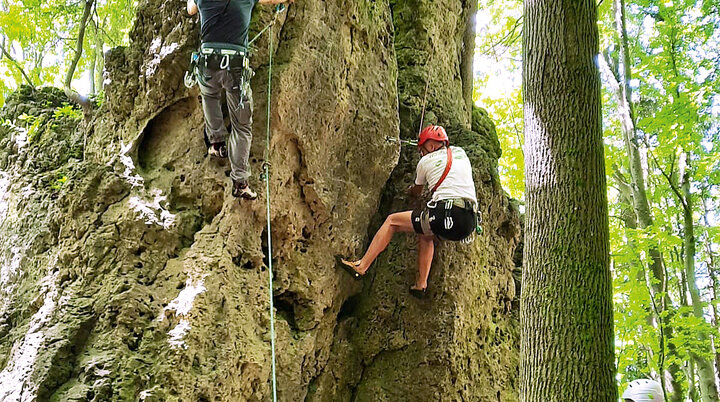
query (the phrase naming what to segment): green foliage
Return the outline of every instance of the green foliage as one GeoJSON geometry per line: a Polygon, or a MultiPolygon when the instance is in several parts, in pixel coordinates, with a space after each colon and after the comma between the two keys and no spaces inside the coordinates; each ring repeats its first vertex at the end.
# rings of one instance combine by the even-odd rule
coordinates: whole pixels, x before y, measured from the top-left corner
{"type": "Polygon", "coordinates": [[[482,0],[479,4],[476,46],[474,100],[477,105],[487,110],[495,124],[502,151],[499,168],[502,185],[512,197],[522,201],[524,196],[523,116],[521,82],[521,62],[522,0],[482,0]]]}
{"type": "MultiPolygon", "coordinates": [[[[657,311],[638,294],[644,290],[649,301],[649,283],[659,283],[649,272],[637,280],[636,289],[617,280],[647,269],[650,263],[647,252],[651,247],[659,248],[668,277],[667,294],[673,302],[660,316],[674,332],[672,339],[664,339],[666,352],[669,345],[674,345],[676,354],[667,356],[664,367],[676,362],[681,368],[695,354],[713,361],[711,338],[717,336],[717,329],[707,319],[696,317],[689,303],[688,284],[684,267],[684,243],[683,212],[687,201],[681,191],[684,170],[690,183],[695,219],[692,225],[709,239],[711,235],[698,218],[706,214],[701,206],[710,194],[717,194],[719,182],[712,173],[717,167],[718,146],[717,129],[712,127],[719,111],[713,112],[713,103],[718,101],[718,83],[708,72],[708,65],[718,61],[717,43],[720,38],[720,20],[717,14],[703,14],[701,5],[691,1],[659,2],[641,0],[628,4],[626,10],[633,79],[631,83],[640,146],[645,156],[645,179],[653,224],[644,230],[629,229],[622,220],[611,220],[611,243],[616,270],[615,291],[631,297],[616,298],[616,309],[624,314],[644,315],[648,321],[629,322],[625,317],[616,315],[616,327],[620,335],[626,328],[638,328],[632,338],[632,343],[649,351],[652,358],[642,360],[647,367],[645,375],[657,377],[660,349],[657,311]],[[702,194],[703,187],[711,190],[702,194]],[[707,47],[708,41],[716,45],[707,47]]],[[[611,216],[622,216],[624,211],[634,210],[628,199],[622,199],[621,184],[615,174],[630,178],[627,152],[619,126],[617,103],[606,89],[606,145],[611,216]]],[[[617,60],[619,44],[610,3],[601,8],[601,41],[610,60],[617,60]]],[[[618,368],[621,375],[629,380],[635,377],[638,364],[627,359],[627,355],[619,354],[618,368]]],[[[695,260],[701,262],[712,259],[698,244],[695,260]]],[[[701,272],[699,263],[695,265],[695,276],[714,275],[718,267],[710,267],[706,275],[701,272]]],[[[709,299],[707,279],[699,291],[709,299]]],[[[655,296],[656,303],[661,303],[663,294],[655,296]]],[[[705,309],[705,317],[711,317],[711,310],[705,309]]]]}
{"type": "MultiPolygon", "coordinates": [[[[34,86],[51,85],[61,87],[71,59],[74,57],[78,33],[85,1],[67,1],[11,0],[0,5],[0,42],[14,61],[5,55],[0,60],[0,99],[4,99],[22,83],[28,83],[21,71],[26,73],[34,86]]],[[[92,69],[96,89],[99,89],[103,64],[103,53],[110,47],[127,44],[129,31],[136,6],[136,0],[126,0],[114,1],[100,0],[95,2],[87,28],[83,48],[83,53],[74,77],[88,77],[92,69]],[[91,67],[95,59],[95,69],[91,67]]],[[[82,93],[90,93],[90,84],[88,78],[74,84],[79,86],[82,93]]]]}
{"type": "Polygon", "coordinates": [[[57,179],[55,181],[51,186],[52,189],[57,191],[60,190],[67,180],[67,176],[64,174],[59,174],[57,179]]]}
{"type": "Polygon", "coordinates": [[[41,132],[41,126],[45,119],[41,115],[41,117],[34,116],[23,113],[18,119],[26,124],[24,128],[26,129],[28,143],[36,142],[41,132]]]}
{"type": "Polygon", "coordinates": [[[62,107],[57,108],[54,113],[54,118],[58,118],[67,117],[76,120],[82,119],[82,110],[78,109],[67,103],[64,103],[62,107]]]}

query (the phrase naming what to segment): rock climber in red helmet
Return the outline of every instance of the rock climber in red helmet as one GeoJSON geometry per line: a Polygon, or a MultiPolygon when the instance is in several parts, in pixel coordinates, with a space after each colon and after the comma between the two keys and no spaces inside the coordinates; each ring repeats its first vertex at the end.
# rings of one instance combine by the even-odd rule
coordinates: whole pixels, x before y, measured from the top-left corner
{"type": "Polygon", "coordinates": [[[358,261],[349,261],[339,258],[341,266],[347,270],[358,280],[362,277],[377,257],[387,246],[396,232],[416,232],[419,236],[419,259],[418,274],[415,284],[410,287],[410,293],[414,296],[422,298],[426,295],[427,282],[434,252],[434,240],[439,239],[443,240],[460,241],[470,236],[476,227],[477,201],[470,162],[464,150],[455,146],[451,147],[444,127],[432,125],[423,129],[419,135],[417,147],[421,155],[417,168],[415,183],[408,190],[412,196],[419,196],[426,185],[431,190],[432,198],[422,210],[398,212],[389,215],[374,237],[364,256],[358,261]]]}

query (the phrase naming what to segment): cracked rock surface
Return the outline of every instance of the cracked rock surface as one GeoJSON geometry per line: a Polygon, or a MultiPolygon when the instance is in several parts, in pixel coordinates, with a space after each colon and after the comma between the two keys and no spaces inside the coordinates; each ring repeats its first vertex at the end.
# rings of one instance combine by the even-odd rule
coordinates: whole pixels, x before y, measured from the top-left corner
{"type": "MultiPolygon", "coordinates": [[[[105,98],[89,122],[59,111],[67,101],[61,90],[22,88],[5,101],[0,136],[0,401],[266,401],[272,398],[268,270],[272,256],[279,401],[406,401],[517,400],[518,343],[512,256],[519,237],[519,215],[500,187],[496,169],[500,150],[492,121],[468,97],[472,76],[467,74],[474,44],[466,42],[475,2],[455,0],[421,1],[299,0],[281,15],[271,34],[260,37],[253,59],[254,131],[251,184],[261,195],[257,202],[239,201],[230,195],[229,165],[206,157],[202,135],[203,118],[196,87],[188,91],[181,83],[190,53],[198,44],[198,22],[182,12],[184,4],[166,0],[146,0],[140,4],[129,48],[116,48],[106,53],[105,98]],[[402,191],[411,183],[418,155],[385,138],[414,138],[419,128],[427,80],[430,80],[424,122],[446,125],[452,143],[463,146],[472,160],[484,230],[471,244],[438,244],[426,300],[416,300],[406,292],[416,273],[417,246],[413,235],[398,235],[360,283],[335,266],[334,255],[359,256],[388,213],[417,207],[402,191]],[[274,42],[271,135],[268,158],[264,160],[269,39],[274,42]],[[270,163],[272,253],[268,244],[264,184],[258,177],[264,162],[270,163]]],[[[272,9],[258,6],[251,28],[251,36],[272,20],[272,9]]]]}

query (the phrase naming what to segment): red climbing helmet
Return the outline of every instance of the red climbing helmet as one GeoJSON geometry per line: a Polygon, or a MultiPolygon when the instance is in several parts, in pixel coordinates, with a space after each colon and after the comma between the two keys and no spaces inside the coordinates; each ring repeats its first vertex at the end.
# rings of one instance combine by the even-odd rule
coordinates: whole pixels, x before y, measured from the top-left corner
{"type": "Polygon", "coordinates": [[[442,126],[431,125],[424,128],[419,135],[417,147],[421,147],[426,141],[430,140],[434,140],[444,142],[448,147],[449,143],[449,139],[445,130],[442,126]]]}

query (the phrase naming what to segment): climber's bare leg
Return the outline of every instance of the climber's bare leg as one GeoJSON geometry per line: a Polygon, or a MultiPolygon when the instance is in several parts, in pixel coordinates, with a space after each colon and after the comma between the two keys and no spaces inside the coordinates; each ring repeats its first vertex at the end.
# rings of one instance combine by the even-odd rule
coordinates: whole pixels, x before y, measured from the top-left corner
{"type": "Polygon", "coordinates": [[[415,284],[412,288],[414,289],[423,290],[427,288],[427,281],[428,279],[432,261],[434,254],[434,236],[420,235],[418,241],[419,246],[418,257],[418,276],[415,284]]]}
{"type": "Polygon", "coordinates": [[[413,211],[405,211],[389,215],[381,227],[377,232],[364,256],[358,261],[356,261],[353,268],[359,273],[363,275],[381,252],[384,251],[395,233],[400,232],[414,232],[411,215],[413,211]]]}

